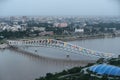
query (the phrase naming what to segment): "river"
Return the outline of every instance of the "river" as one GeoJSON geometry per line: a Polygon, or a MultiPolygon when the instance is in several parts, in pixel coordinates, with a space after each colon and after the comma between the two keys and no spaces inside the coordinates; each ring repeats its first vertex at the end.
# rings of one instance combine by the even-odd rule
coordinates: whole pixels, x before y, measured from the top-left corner
{"type": "MultiPolygon", "coordinates": [[[[2,50],[0,50],[0,80],[34,80],[35,78],[39,78],[40,76],[44,76],[46,73],[51,72],[59,72],[63,70],[64,69],[73,68],[71,67],[83,65],[84,66],[85,64],[83,63],[71,61],[72,60],[87,60],[94,59],[96,58],[92,58],[79,55],[78,54],[68,53],[64,51],[55,49],[56,48],[45,48],[43,47],[39,48],[33,47],[29,47],[31,48],[23,48],[23,49],[31,51],[33,51],[33,53],[36,49],[38,51],[34,53],[41,55],[41,56],[50,57],[50,59],[38,57],[31,55],[29,55],[14,51],[8,49],[2,50]],[[66,54],[70,54],[70,58],[66,61],[62,60],[63,59],[67,59],[66,56],[66,54]],[[55,60],[51,58],[59,59],[57,60],[55,60]]],[[[117,38],[110,38],[96,39],[92,39],[76,41],[71,41],[70,43],[74,44],[90,49],[98,51],[114,53],[117,55],[120,54],[120,45],[119,40],[120,42],[120,37],[115,37],[117,38]]]]}

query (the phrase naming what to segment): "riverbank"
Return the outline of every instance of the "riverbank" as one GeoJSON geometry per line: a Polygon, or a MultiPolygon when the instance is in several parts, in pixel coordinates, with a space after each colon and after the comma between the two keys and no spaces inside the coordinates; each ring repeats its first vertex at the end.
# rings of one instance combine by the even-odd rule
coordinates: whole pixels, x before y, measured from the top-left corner
{"type": "Polygon", "coordinates": [[[73,41],[80,40],[93,39],[107,38],[109,38],[120,37],[120,34],[106,33],[102,33],[104,34],[97,34],[87,35],[83,34],[77,35],[59,35],[47,36],[43,36],[31,37],[33,38],[29,37],[23,39],[54,39],[64,41],[73,41]]]}
{"type": "Polygon", "coordinates": [[[24,38],[25,39],[54,39],[63,41],[67,42],[68,41],[72,41],[81,40],[94,39],[108,38],[111,38],[120,37],[120,35],[113,36],[112,34],[110,35],[111,34],[107,35],[88,35],[84,36],[86,35],[82,36],[72,36],[62,35],[48,36],[34,37],[30,38],[32,37],[24,38]]]}
{"type": "MultiPolygon", "coordinates": [[[[28,37],[14,38],[16,37],[12,38],[14,37],[8,39],[12,40],[16,40],[20,39],[18,40],[23,39],[54,39],[64,41],[71,41],[80,40],[93,39],[106,38],[120,37],[120,34],[118,33],[106,33],[92,34],[82,34],[78,33],[80,34],[76,34],[72,35],[74,34],[70,35],[54,35],[48,36],[50,35],[46,36],[34,36],[28,37]]],[[[5,43],[4,39],[2,40],[0,40],[0,44],[1,43],[5,43]],[[1,41],[2,41],[3,42],[1,42],[1,41]]]]}
{"type": "MultiPolygon", "coordinates": [[[[115,35],[108,33],[110,34],[101,34],[87,35],[74,36],[70,35],[59,35],[47,36],[43,36],[31,37],[17,38],[13,38],[10,40],[15,40],[28,39],[54,39],[64,41],[66,42],[71,41],[83,40],[94,39],[98,39],[107,38],[111,38],[120,37],[120,34],[115,35]]],[[[0,40],[0,45],[6,43],[6,40],[2,40],[1,42],[0,40]]]]}
{"type": "Polygon", "coordinates": [[[98,35],[100,34],[96,35],[90,35],[76,36],[72,36],[68,37],[70,36],[66,37],[68,36],[64,37],[56,37],[57,40],[68,41],[72,41],[81,40],[94,39],[108,38],[111,38],[120,37],[120,34],[117,35],[109,34],[98,35]]]}

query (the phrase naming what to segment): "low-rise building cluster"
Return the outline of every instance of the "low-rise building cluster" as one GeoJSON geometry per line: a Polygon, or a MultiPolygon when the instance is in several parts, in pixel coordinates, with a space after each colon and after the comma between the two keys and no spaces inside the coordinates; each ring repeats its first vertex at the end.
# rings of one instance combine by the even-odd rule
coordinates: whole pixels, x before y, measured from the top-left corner
{"type": "MultiPolygon", "coordinates": [[[[67,34],[72,35],[70,34],[75,35],[80,35],[81,33],[84,34],[91,35],[95,34],[114,33],[115,35],[120,33],[119,30],[120,32],[119,24],[120,26],[120,18],[116,17],[112,18],[114,17],[84,17],[77,16],[79,17],[70,17],[72,16],[64,17],[50,17],[52,16],[44,17],[32,17],[24,16],[20,17],[16,16],[17,17],[0,17],[0,32],[4,31],[8,31],[9,33],[9,31],[14,32],[25,31],[29,32],[30,36],[31,34],[38,35],[49,35],[47,34],[52,35],[57,34],[61,35],[65,34],[65,35],[67,34]]],[[[0,36],[2,36],[1,34],[0,36]]]]}

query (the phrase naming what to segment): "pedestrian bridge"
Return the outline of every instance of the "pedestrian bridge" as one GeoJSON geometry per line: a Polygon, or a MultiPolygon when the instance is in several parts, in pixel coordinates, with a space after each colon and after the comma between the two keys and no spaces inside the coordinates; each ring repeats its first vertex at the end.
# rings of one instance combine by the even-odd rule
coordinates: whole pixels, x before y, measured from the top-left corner
{"type": "Polygon", "coordinates": [[[111,58],[115,56],[115,55],[111,53],[107,53],[96,51],[89,49],[84,48],[80,46],[75,45],[68,42],[64,42],[59,40],[51,39],[41,39],[37,40],[9,40],[7,41],[9,46],[17,47],[17,48],[25,46],[23,47],[27,46],[25,47],[49,47],[61,49],[72,53],[74,54],[78,54],[91,57],[106,58],[111,58]]]}

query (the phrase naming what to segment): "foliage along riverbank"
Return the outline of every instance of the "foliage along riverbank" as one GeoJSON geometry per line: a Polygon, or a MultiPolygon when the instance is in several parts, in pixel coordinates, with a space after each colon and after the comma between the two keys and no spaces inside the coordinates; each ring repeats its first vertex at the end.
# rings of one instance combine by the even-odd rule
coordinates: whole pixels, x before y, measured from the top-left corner
{"type": "MultiPolygon", "coordinates": [[[[37,37],[19,37],[19,38],[16,38],[14,37],[14,38],[7,38],[12,40],[18,40],[18,39],[56,39],[56,40],[61,40],[61,41],[75,41],[75,40],[86,40],[87,39],[113,38],[113,37],[120,37],[120,35],[107,34],[107,35],[103,34],[102,35],[101,34],[95,34],[95,35],[72,36],[72,35],[69,35],[69,36],[68,35],[38,36],[37,37]]],[[[0,47],[2,47],[4,43],[5,45],[7,39],[0,39],[0,47]]],[[[6,46],[5,46],[6,47],[6,46]]],[[[4,48],[4,47],[3,48],[4,48]]]]}
{"type": "Polygon", "coordinates": [[[44,36],[30,37],[25,37],[25,39],[29,38],[30,39],[54,39],[64,41],[71,41],[80,40],[93,39],[107,38],[120,37],[120,34],[116,34],[116,35],[111,33],[107,34],[109,33],[105,34],[100,34],[86,35],[84,34],[76,36],[72,35],[58,35],[48,36],[44,36]]]}
{"type": "MultiPolygon", "coordinates": [[[[37,79],[34,80],[109,80],[107,75],[105,75],[100,78],[99,78],[95,76],[91,76],[91,73],[93,73],[88,70],[88,74],[84,74],[82,70],[85,68],[86,68],[95,64],[104,64],[106,62],[106,64],[108,64],[120,67],[120,57],[116,58],[113,58],[109,59],[106,61],[106,60],[102,58],[97,61],[95,62],[97,63],[90,63],[86,66],[82,67],[75,67],[71,69],[65,70],[64,70],[61,72],[53,74],[51,73],[47,73],[45,77],[41,77],[37,79]]],[[[116,79],[114,76],[114,79],[111,80],[118,80],[120,79],[116,79]]]]}
{"type": "MultiPolygon", "coordinates": [[[[64,70],[61,72],[53,74],[51,73],[47,73],[45,77],[41,77],[38,79],[34,79],[36,80],[73,80],[72,78],[70,79],[69,77],[66,79],[65,77],[69,76],[70,75],[75,74],[79,75],[78,74],[82,76],[84,76],[82,77],[80,77],[79,80],[84,80],[82,79],[86,80],[84,78],[82,78],[86,75],[81,75],[80,71],[84,68],[84,67],[74,67],[74,68],[66,70],[64,70]]],[[[91,65],[94,65],[92,64],[88,64],[87,66],[84,66],[87,67],[91,65]]],[[[75,78],[74,80],[77,80],[75,78]]]]}

